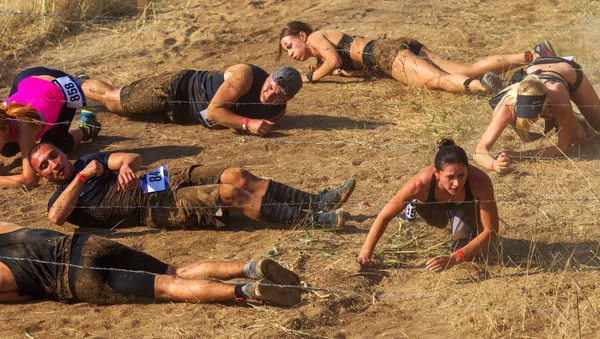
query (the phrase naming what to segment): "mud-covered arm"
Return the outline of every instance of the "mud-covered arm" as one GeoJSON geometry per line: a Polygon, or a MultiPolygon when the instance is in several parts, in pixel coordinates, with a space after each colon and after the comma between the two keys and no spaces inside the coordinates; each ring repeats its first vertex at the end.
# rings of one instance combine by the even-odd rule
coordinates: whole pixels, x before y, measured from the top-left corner
{"type": "MultiPolygon", "coordinates": [[[[207,109],[207,119],[219,125],[242,131],[245,117],[234,113],[231,108],[241,97],[250,91],[253,80],[252,68],[248,65],[244,64],[240,64],[229,67],[225,72],[225,81],[216,92],[207,109]]],[[[273,122],[265,119],[249,119],[246,130],[252,134],[262,136],[267,134],[273,129],[273,122]]]]}
{"type": "Polygon", "coordinates": [[[118,171],[119,190],[127,190],[135,188],[139,178],[134,174],[142,167],[143,161],[141,155],[134,153],[112,153],[108,160],[108,168],[113,171],[118,171]]]}
{"type": "MultiPolygon", "coordinates": [[[[308,46],[313,50],[313,52],[322,62],[318,68],[313,71],[312,78],[313,83],[326,76],[333,74],[334,71],[342,66],[342,60],[335,47],[325,36],[324,32],[318,31],[310,35],[307,41],[308,46]]],[[[303,76],[303,82],[309,82],[309,79],[305,76],[303,76]]]]}

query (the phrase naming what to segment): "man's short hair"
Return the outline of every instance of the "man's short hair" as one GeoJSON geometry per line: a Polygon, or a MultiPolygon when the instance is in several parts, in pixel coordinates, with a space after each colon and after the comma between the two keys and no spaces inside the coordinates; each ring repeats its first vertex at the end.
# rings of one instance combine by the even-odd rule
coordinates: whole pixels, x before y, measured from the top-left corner
{"type": "MultiPolygon", "coordinates": [[[[38,151],[41,146],[46,145],[52,148],[53,149],[58,150],[58,148],[54,145],[52,143],[46,142],[41,142],[37,144],[36,144],[30,149],[28,155],[27,153],[27,158],[30,164],[31,164],[31,160],[33,155],[38,151]]],[[[35,167],[34,170],[35,172],[35,167]]]]}

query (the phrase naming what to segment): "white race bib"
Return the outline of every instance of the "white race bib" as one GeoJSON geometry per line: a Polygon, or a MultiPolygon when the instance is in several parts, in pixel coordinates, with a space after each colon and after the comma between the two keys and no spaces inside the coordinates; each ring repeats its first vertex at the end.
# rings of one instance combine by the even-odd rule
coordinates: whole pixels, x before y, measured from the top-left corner
{"type": "Polygon", "coordinates": [[[206,109],[196,114],[199,115],[201,117],[204,123],[207,127],[212,127],[216,125],[216,124],[211,121],[212,120],[207,119],[207,109],[206,109]]]}
{"type": "Polygon", "coordinates": [[[169,189],[168,165],[166,165],[158,168],[147,173],[140,177],[140,186],[144,194],[163,191],[169,189]]]}
{"type": "Polygon", "coordinates": [[[86,100],[85,96],[78,83],[74,81],[68,76],[64,76],[56,79],[52,81],[55,85],[59,87],[63,93],[66,101],[66,106],[70,108],[80,108],[86,106],[86,100]]]}

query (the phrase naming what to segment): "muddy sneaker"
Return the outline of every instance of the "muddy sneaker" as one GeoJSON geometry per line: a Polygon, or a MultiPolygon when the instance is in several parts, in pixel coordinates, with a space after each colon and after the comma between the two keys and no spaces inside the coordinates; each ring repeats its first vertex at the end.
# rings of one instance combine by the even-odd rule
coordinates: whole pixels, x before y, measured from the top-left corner
{"type": "Polygon", "coordinates": [[[534,52],[540,57],[556,57],[557,54],[548,40],[543,40],[541,43],[534,47],[534,52]]]}
{"type": "Polygon", "coordinates": [[[96,117],[95,113],[88,110],[81,110],[80,114],[80,118],[79,127],[84,130],[84,136],[83,141],[87,141],[96,136],[100,133],[101,129],[101,125],[98,121],[96,117]]]}
{"type": "Polygon", "coordinates": [[[269,302],[277,305],[288,306],[292,306],[301,302],[301,288],[285,287],[279,286],[268,280],[264,279],[252,284],[252,298],[258,300],[269,302]]]}
{"type": "Polygon", "coordinates": [[[325,190],[319,193],[317,198],[315,202],[317,211],[323,211],[327,212],[335,210],[343,206],[343,205],[349,198],[352,194],[356,184],[356,179],[350,179],[338,188],[330,191],[329,190],[325,190]]]}
{"type": "Polygon", "coordinates": [[[85,81],[90,79],[90,77],[85,73],[81,71],[77,71],[79,72],[75,72],[73,77],[77,83],[81,86],[85,81]]]}
{"type": "Polygon", "coordinates": [[[492,72],[487,72],[482,78],[480,82],[488,94],[496,94],[500,92],[505,87],[504,84],[503,80],[496,74],[492,72]]]}
{"type": "Polygon", "coordinates": [[[320,212],[309,215],[309,225],[315,227],[321,227],[327,229],[339,229],[343,228],[344,224],[343,217],[343,209],[339,209],[334,211],[328,212],[320,212]]]}
{"type": "Polygon", "coordinates": [[[277,284],[284,285],[300,285],[300,279],[296,273],[283,267],[278,263],[271,259],[264,259],[258,262],[250,262],[244,266],[244,273],[247,278],[257,280],[266,279],[277,284]]]}

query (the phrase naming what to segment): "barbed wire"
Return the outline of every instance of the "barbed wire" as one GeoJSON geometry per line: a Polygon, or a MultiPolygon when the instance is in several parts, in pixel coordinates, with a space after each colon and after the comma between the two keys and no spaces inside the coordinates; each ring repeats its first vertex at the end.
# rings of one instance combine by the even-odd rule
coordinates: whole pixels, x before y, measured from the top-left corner
{"type": "MultiPolygon", "coordinates": [[[[527,311],[539,311],[557,313],[574,313],[598,316],[600,313],[593,311],[587,311],[581,312],[577,309],[572,309],[550,308],[522,306],[497,303],[490,303],[482,302],[472,303],[454,300],[441,299],[436,297],[418,294],[400,293],[362,293],[359,291],[336,288],[305,285],[288,285],[262,282],[261,285],[280,288],[288,288],[299,289],[303,291],[336,293],[352,295],[358,296],[366,300],[384,297],[398,297],[410,300],[426,300],[440,304],[458,305],[470,307],[515,309],[527,311]]],[[[170,275],[162,274],[141,270],[136,270],[107,267],[101,267],[49,261],[31,258],[4,256],[0,256],[0,259],[15,261],[27,261],[42,264],[82,269],[102,271],[113,271],[126,273],[143,274],[159,277],[165,277],[174,278],[170,275]]],[[[191,280],[204,280],[217,282],[230,285],[236,285],[240,283],[236,281],[219,279],[206,277],[194,278],[191,280]]],[[[239,279],[245,279],[240,277],[239,279]]]]}
{"type": "MultiPolygon", "coordinates": [[[[204,127],[200,123],[190,126],[202,126],[201,129],[187,130],[183,129],[169,130],[161,129],[157,127],[126,125],[102,125],[102,130],[141,130],[166,134],[177,135],[179,138],[182,134],[207,135],[230,139],[239,139],[244,142],[273,143],[287,145],[337,146],[358,147],[375,149],[398,150],[432,150],[429,148],[419,148],[414,145],[386,144],[380,144],[369,142],[351,142],[347,140],[327,141],[309,141],[287,140],[265,137],[260,137],[248,134],[229,134],[215,131],[204,127]]],[[[544,157],[529,153],[532,151],[522,151],[518,157],[511,157],[526,160],[552,160],[563,159],[559,156],[555,157],[544,157]]],[[[6,120],[43,125],[67,125],[72,126],[72,122],[45,123],[28,121],[14,118],[0,118],[0,120],[6,120]]],[[[479,154],[490,154],[490,152],[466,152],[472,156],[479,154]]],[[[580,160],[584,160],[583,158],[571,155],[570,159],[580,160]]],[[[508,123],[503,126],[513,126],[508,123]]],[[[493,155],[497,157],[501,152],[493,155]]]]}
{"type": "MultiPolygon", "coordinates": [[[[153,29],[140,28],[136,23],[135,27],[130,27],[122,25],[118,25],[95,23],[84,21],[76,21],[56,19],[50,17],[49,20],[66,24],[71,24],[88,25],[92,27],[108,28],[113,29],[124,29],[129,31],[142,32],[159,32],[168,34],[173,33],[181,34],[186,36],[190,36],[193,34],[203,36],[209,36],[217,38],[230,37],[238,38],[244,41],[249,40],[261,43],[280,46],[280,41],[271,39],[267,40],[259,38],[255,36],[233,33],[199,33],[196,31],[183,31],[168,29],[151,28],[153,29]]],[[[467,58],[447,57],[445,56],[441,59],[448,60],[460,60],[471,61],[488,59],[487,60],[504,61],[504,59],[474,58],[473,57],[467,58]]],[[[319,48],[323,50],[334,50],[338,52],[342,52],[353,53],[345,49],[329,48],[319,48]]],[[[435,60],[437,57],[419,56],[412,56],[416,58],[435,60]]],[[[6,12],[0,12],[0,14],[7,14],[22,15],[24,12],[19,13],[14,11],[10,13],[6,12]]],[[[517,64],[524,66],[531,63],[523,61],[524,62],[513,62],[517,64]]],[[[353,52],[357,54],[368,55],[375,55],[375,53],[353,52]]],[[[600,72],[600,70],[586,70],[587,73],[600,72]]],[[[384,53],[380,55],[394,55],[399,54],[396,52],[394,53],[384,53]]],[[[303,47],[308,49],[311,47],[305,46],[303,47]]],[[[572,70],[576,70],[576,68],[572,68],[572,70]]]]}
{"type": "MultiPolygon", "coordinates": [[[[482,106],[491,108],[487,102],[483,103],[470,102],[462,103],[383,103],[378,102],[360,103],[353,103],[349,102],[339,103],[317,103],[306,101],[293,100],[283,103],[269,103],[268,106],[282,106],[286,105],[299,106],[332,107],[350,107],[354,108],[364,106],[373,107],[456,107],[480,107],[482,106]]],[[[257,102],[210,101],[200,100],[176,100],[166,99],[164,100],[126,100],[127,104],[136,103],[165,103],[178,105],[201,104],[227,104],[237,106],[267,105],[265,103],[257,102]]],[[[38,98],[34,99],[18,99],[26,103],[43,102],[52,102],[69,103],[64,99],[45,99],[38,98]]],[[[99,101],[87,100],[87,107],[99,107],[98,104],[103,105],[113,103],[121,103],[121,100],[109,100],[99,101]]],[[[573,107],[572,103],[545,103],[544,106],[553,107],[573,107]]],[[[576,105],[576,107],[591,108],[596,108],[600,107],[600,103],[596,104],[582,105],[576,105]]],[[[122,115],[133,116],[147,114],[158,114],[157,112],[141,113],[137,113],[119,114],[122,115]]],[[[531,104],[526,105],[508,104],[503,103],[496,106],[518,106],[531,107],[531,104]]],[[[12,118],[0,118],[0,120],[8,120],[12,118]]]]}
{"type": "MultiPolygon", "coordinates": [[[[259,20],[237,19],[224,19],[212,20],[204,18],[200,20],[177,18],[161,18],[154,15],[150,16],[131,15],[127,16],[84,15],[82,14],[49,13],[43,14],[18,10],[0,10],[0,14],[15,15],[21,15],[33,18],[75,18],[88,17],[92,20],[99,19],[119,20],[128,19],[134,19],[137,21],[177,21],[187,23],[218,24],[229,24],[233,23],[252,24],[279,24],[284,25],[291,20],[259,20]]],[[[301,19],[300,21],[307,23],[318,23],[329,24],[344,23],[391,24],[400,24],[437,27],[445,28],[449,27],[498,30],[499,26],[463,24],[455,24],[441,21],[431,22],[422,22],[406,20],[387,20],[383,21],[374,19],[364,20],[366,19],[338,19],[334,21],[330,20],[323,20],[301,19]]],[[[600,29],[596,29],[587,27],[566,27],[562,26],[552,27],[510,26],[502,26],[501,28],[508,31],[536,31],[569,32],[573,31],[580,32],[598,32],[600,29]]],[[[174,8],[169,11],[188,11],[188,8],[174,8]]]]}
{"type": "MultiPolygon", "coordinates": [[[[392,293],[377,293],[376,296],[380,296],[402,297],[415,300],[428,300],[438,303],[476,307],[494,307],[523,310],[528,311],[543,311],[565,313],[579,312],[578,310],[568,309],[531,307],[505,304],[481,303],[468,303],[441,299],[429,296],[392,293]]],[[[460,25],[437,23],[421,23],[405,21],[385,21],[391,23],[400,23],[447,27],[470,27],[482,29],[498,29],[494,27],[484,26],[460,25]]],[[[595,202],[599,199],[580,198],[582,199],[553,199],[537,200],[527,199],[513,200],[512,202],[522,203],[545,202],[551,201],[554,202],[595,202]]],[[[301,287],[307,290],[322,291],[351,294],[370,298],[374,295],[362,293],[356,291],[331,288],[327,287],[301,287]]],[[[515,27],[506,29],[519,30],[580,31],[588,31],[584,29],[564,28],[546,28],[524,27],[515,27]]],[[[213,23],[269,23],[269,21],[227,20],[225,21],[216,21],[213,23]]],[[[318,106],[354,107],[361,106],[367,106],[364,104],[312,104],[318,106]]],[[[104,268],[85,266],[80,266],[62,263],[40,261],[40,263],[53,264],[59,264],[86,269],[108,269],[104,268]]],[[[442,106],[443,105],[402,104],[386,104],[390,107],[411,106],[442,106]]],[[[337,22],[350,22],[381,23],[380,21],[370,20],[341,20],[337,22]]],[[[109,268],[111,270],[158,275],[150,272],[118,269],[109,268]]],[[[512,203],[508,200],[487,200],[482,202],[512,203]]],[[[35,261],[29,258],[13,258],[0,256],[2,259],[27,260],[35,261]]],[[[272,284],[272,286],[301,288],[297,286],[279,285],[272,284]]],[[[445,106],[464,106],[467,104],[442,104],[445,106]]],[[[129,206],[127,208],[148,208],[151,206],[129,206]]],[[[231,281],[224,281],[216,279],[207,279],[231,284],[231,281]]],[[[587,314],[598,315],[598,312],[582,312],[582,314],[587,314]]],[[[352,204],[361,203],[360,201],[349,201],[345,204],[352,204]]],[[[162,19],[156,18],[156,20],[172,20],[185,21],[182,19],[162,19]]],[[[381,202],[373,201],[372,204],[384,204],[392,202],[381,202]]],[[[106,126],[106,127],[115,129],[124,127],[118,126],[106,126]]],[[[100,208],[118,207],[123,208],[123,206],[104,206],[100,208]]],[[[428,204],[446,203],[444,202],[424,202],[428,204]]],[[[235,35],[233,36],[253,38],[249,36],[235,35]]],[[[301,143],[319,144],[324,143],[303,142],[301,143]]],[[[597,107],[597,105],[590,106],[579,106],[582,107],[597,107]]],[[[59,206],[62,207],[73,207],[78,208],[78,206],[59,206]]],[[[287,143],[299,143],[301,142],[294,142],[284,141],[287,143]]],[[[245,207],[243,206],[227,206],[230,207],[245,207]]],[[[260,42],[265,42],[264,40],[256,39],[260,42]]],[[[158,208],[161,206],[154,206],[151,208],[158,208]]],[[[207,22],[212,23],[203,19],[203,23],[207,22]]],[[[50,17],[48,15],[39,17],[50,17]]],[[[89,24],[86,21],[81,23],[89,24]]],[[[273,23],[280,22],[274,20],[273,23]]],[[[599,31],[590,29],[589,31],[599,31]]],[[[480,60],[475,58],[470,60],[480,60]]],[[[98,25],[98,27],[107,27],[98,25]]],[[[195,130],[193,133],[199,133],[195,130]]],[[[240,136],[231,136],[236,138],[240,136]]],[[[415,148],[407,146],[406,148],[415,148]]],[[[228,36],[224,34],[220,36],[228,36]]],[[[383,145],[374,147],[382,147],[383,145]]],[[[213,36],[217,37],[216,33],[213,36]]],[[[540,159],[535,157],[530,158],[540,159]]]]}
{"type": "MultiPolygon", "coordinates": [[[[151,209],[194,210],[213,210],[218,208],[231,209],[240,209],[249,207],[286,205],[293,206],[302,206],[307,205],[307,202],[276,202],[272,203],[233,205],[190,206],[170,206],[154,204],[155,205],[104,205],[100,206],[60,205],[52,205],[53,208],[64,208],[100,210],[111,209],[151,209]]],[[[591,197],[573,198],[553,198],[549,197],[545,199],[502,199],[455,201],[451,200],[443,201],[419,201],[417,205],[444,205],[448,204],[456,206],[464,204],[499,203],[500,204],[530,204],[535,205],[541,203],[589,203],[600,202],[600,198],[591,197]]],[[[377,205],[400,204],[409,204],[413,201],[388,201],[366,200],[355,200],[351,199],[343,203],[339,203],[339,205],[356,205],[360,208],[368,208],[377,205]]],[[[47,203],[37,203],[23,204],[6,202],[0,204],[0,206],[17,207],[26,208],[40,206],[47,206],[47,203]]],[[[187,186],[184,188],[194,187],[196,186],[187,186]]]]}

